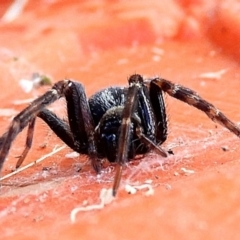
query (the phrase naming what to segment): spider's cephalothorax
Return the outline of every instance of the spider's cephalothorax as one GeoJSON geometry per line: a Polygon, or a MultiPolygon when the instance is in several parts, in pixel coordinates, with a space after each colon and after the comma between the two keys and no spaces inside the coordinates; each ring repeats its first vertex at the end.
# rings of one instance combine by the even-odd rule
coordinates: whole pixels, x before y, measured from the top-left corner
{"type": "Polygon", "coordinates": [[[167,123],[163,92],[167,92],[171,96],[189,104],[206,113],[208,117],[222,125],[238,136],[240,136],[240,128],[232,122],[221,112],[210,103],[201,98],[197,93],[187,88],[164,79],[160,78],[155,78],[144,80],[141,75],[136,74],[129,77],[129,86],[124,88],[116,87],[111,87],[98,92],[88,99],[87,98],[82,84],[71,80],[63,80],[58,82],[48,91],[43,95],[34,101],[14,118],[7,132],[3,134],[0,140],[0,169],[1,169],[13,141],[18,134],[28,125],[28,129],[25,149],[19,158],[16,167],[21,165],[31,147],[36,116],[42,118],[59,138],[75,151],[88,155],[96,172],[100,172],[101,168],[100,159],[105,157],[112,162],[117,162],[117,166],[115,179],[113,187],[113,195],[115,195],[119,186],[123,165],[128,161],[134,158],[136,154],[143,153],[154,150],[164,157],[168,155],[166,151],[159,146],[167,139],[167,123]],[[63,121],[45,107],[62,97],[65,97],[67,104],[68,122],[63,121]]]}

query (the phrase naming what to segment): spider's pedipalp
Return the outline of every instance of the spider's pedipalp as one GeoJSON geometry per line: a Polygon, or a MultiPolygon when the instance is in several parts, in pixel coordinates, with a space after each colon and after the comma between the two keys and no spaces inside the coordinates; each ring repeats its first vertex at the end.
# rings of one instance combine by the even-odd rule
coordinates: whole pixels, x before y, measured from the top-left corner
{"type": "Polygon", "coordinates": [[[188,104],[195,107],[200,110],[204,112],[210,119],[218,123],[232,132],[239,137],[240,137],[240,128],[229,119],[219,110],[213,105],[205,100],[201,97],[194,91],[181,85],[175,84],[167,80],[160,78],[155,78],[152,82],[165,92],[166,92],[171,96],[188,104]]]}
{"type": "Polygon", "coordinates": [[[151,146],[151,148],[161,155],[163,157],[167,157],[168,155],[167,151],[165,151],[159,144],[159,146],[152,141],[144,135],[143,130],[139,125],[136,129],[136,133],[139,138],[140,139],[147,145],[151,146]]]}

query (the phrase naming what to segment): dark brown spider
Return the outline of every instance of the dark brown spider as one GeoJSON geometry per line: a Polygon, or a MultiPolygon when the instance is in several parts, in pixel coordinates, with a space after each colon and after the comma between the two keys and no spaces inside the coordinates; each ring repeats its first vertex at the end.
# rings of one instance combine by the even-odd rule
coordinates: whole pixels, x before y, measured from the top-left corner
{"type": "Polygon", "coordinates": [[[195,92],[190,89],[161,78],[153,78],[145,81],[141,75],[136,74],[129,77],[129,86],[124,88],[118,87],[110,87],[98,92],[88,99],[87,98],[82,84],[69,80],[63,80],[58,82],[48,91],[43,95],[34,101],[14,118],[10,125],[9,129],[4,133],[0,139],[0,169],[1,169],[10,149],[12,143],[17,135],[28,125],[28,130],[25,148],[16,165],[16,169],[21,165],[31,147],[36,117],[43,119],[59,138],[75,151],[88,155],[94,168],[98,174],[101,169],[101,163],[100,159],[106,157],[111,162],[117,162],[116,173],[113,188],[113,196],[115,196],[120,182],[123,166],[127,162],[134,158],[136,154],[140,154],[148,152],[152,149],[156,151],[165,158],[169,154],[159,146],[167,139],[167,125],[165,105],[163,96],[163,92],[167,92],[171,96],[189,104],[206,113],[209,118],[225,127],[239,137],[240,135],[240,128],[226,117],[226,116],[210,103],[203,99],[195,92]],[[45,107],[62,97],[65,97],[67,103],[68,123],[60,119],[45,107]]]}

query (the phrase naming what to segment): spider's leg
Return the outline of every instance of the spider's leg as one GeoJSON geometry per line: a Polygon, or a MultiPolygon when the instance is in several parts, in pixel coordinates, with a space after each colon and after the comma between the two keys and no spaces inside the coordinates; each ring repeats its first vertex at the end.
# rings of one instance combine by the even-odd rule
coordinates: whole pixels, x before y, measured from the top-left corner
{"type": "Polygon", "coordinates": [[[98,157],[97,144],[95,133],[95,126],[92,115],[87,98],[85,92],[84,88],[81,83],[73,82],[72,83],[65,93],[65,97],[67,102],[67,108],[68,114],[69,124],[73,137],[75,145],[75,148],[82,149],[86,151],[91,159],[91,163],[96,172],[99,173],[101,169],[101,165],[98,157]]]}
{"type": "Polygon", "coordinates": [[[32,142],[34,130],[36,120],[35,116],[32,120],[30,120],[28,128],[26,141],[25,148],[21,155],[17,158],[19,158],[16,165],[16,168],[19,168],[23,162],[30,149],[32,145],[32,142]]]}
{"type": "Polygon", "coordinates": [[[6,138],[7,132],[5,132],[0,138],[0,150],[2,147],[3,143],[4,143],[6,138]]]}
{"type": "Polygon", "coordinates": [[[47,109],[44,109],[40,112],[39,112],[37,116],[42,119],[61,140],[72,149],[78,152],[79,150],[75,145],[71,131],[69,127],[64,121],[57,117],[54,113],[47,109]]]}
{"type": "Polygon", "coordinates": [[[133,114],[137,107],[138,99],[139,98],[138,93],[139,89],[141,88],[143,84],[143,80],[141,76],[137,75],[134,75],[130,77],[129,82],[129,86],[128,91],[126,97],[126,102],[123,110],[122,117],[122,121],[120,129],[120,133],[118,141],[118,149],[116,159],[117,165],[116,170],[116,174],[114,179],[113,190],[112,194],[115,196],[119,187],[122,173],[123,166],[125,163],[128,157],[128,153],[130,142],[130,135],[131,119],[133,114]]]}
{"type": "Polygon", "coordinates": [[[136,133],[139,138],[143,142],[147,145],[151,146],[151,148],[161,155],[161,156],[166,157],[168,156],[168,152],[163,149],[160,145],[156,145],[153,141],[146,137],[144,133],[143,134],[143,130],[139,125],[136,129],[136,133]]]}
{"type": "Polygon", "coordinates": [[[3,134],[1,138],[0,139],[0,171],[2,167],[5,160],[7,156],[12,143],[18,134],[28,125],[30,121],[35,118],[38,113],[48,105],[52,103],[64,95],[64,91],[69,84],[71,82],[67,80],[64,80],[57,82],[51,89],[41,96],[35,100],[26,108],[15,117],[14,118],[7,132],[3,134]]]}
{"type": "Polygon", "coordinates": [[[154,111],[157,124],[156,131],[156,141],[158,145],[162,144],[167,138],[168,131],[168,127],[166,111],[165,103],[164,99],[163,92],[160,88],[151,82],[150,81],[149,90],[149,94],[153,110],[154,111]]]}
{"type": "Polygon", "coordinates": [[[167,80],[160,78],[156,78],[151,81],[151,83],[155,84],[161,89],[165,92],[167,92],[169,95],[190,105],[193,106],[202,111],[212,120],[218,123],[232,132],[239,137],[240,137],[240,128],[229,119],[219,110],[213,105],[205,100],[192,90],[183,86],[176,84],[173,83],[167,80]]]}
{"type": "Polygon", "coordinates": [[[158,145],[153,141],[147,137],[144,133],[144,131],[141,125],[141,121],[140,120],[136,114],[133,114],[132,121],[137,125],[136,129],[136,133],[140,140],[144,143],[149,146],[159,154],[164,157],[166,157],[168,156],[168,152],[163,149],[160,145],[158,145]]]}

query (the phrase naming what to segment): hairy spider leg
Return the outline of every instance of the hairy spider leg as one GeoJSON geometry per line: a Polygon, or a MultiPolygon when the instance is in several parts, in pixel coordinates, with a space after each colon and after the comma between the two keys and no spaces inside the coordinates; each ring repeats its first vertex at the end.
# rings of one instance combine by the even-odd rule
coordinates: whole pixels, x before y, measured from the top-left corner
{"type": "Polygon", "coordinates": [[[21,155],[17,158],[19,158],[16,164],[16,168],[19,168],[27,155],[32,145],[32,144],[34,129],[36,121],[36,117],[35,117],[31,120],[30,121],[28,127],[27,136],[25,146],[25,148],[21,155]]]}
{"type": "Polygon", "coordinates": [[[73,82],[69,80],[63,80],[58,82],[47,92],[35,100],[25,109],[14,118],[7,132],[3,134],[0,140],[1,147],[0,154],[0,169],[1,169],[10,149],[12,142],[21,131],[28,125],[29,125],[26,142],[26,146],[17,163],[17,168],[21,165],[25,158],[31,146],[34,131],[35,119],[38,115],[54,130],[57,135],[62,135],[61,139],[69,145],[73,150],[79,150],[79,144],[84,144],[80,147],[87,146],[87,152],[92,160],[92,164],[96,172],[100,172],[100,160],[98,162],[96,145],[94,137],[94,125],[85,92],[83,86],[79,83],[73,82]],[[57,115],[52,114],[44,108],[58,99],[65,96],[68,107],[68,114],[70,129],[72,136],[70,135],[68,126],[57,118],[53,117],[57,115]],[[57,127],[53,126],[57,122],[57,127]],[[54,123],[53,119],[56,120],[54,123]]]}
{"type": "Polygon", "coordinates": [[[72,82],[69,85],[64,94],[67,104],[69,126],[62,120],[58,118],[55,114],[46,109],[45,109],[38,114],[38,117],[42,118],[60,139],[68,145],[69,147],[78,152],[88,154],[92,165],[96,172],[98,173],[101,171],[101,167],[100,162],[97,156],[98,155],[95,136],[95,127],[93,119],[83,85],[77,82],[70,81],[72,82]]]}
{"type": "MultiPolygon", "coordinates": [[[[37,114],[48,105],[52,103],[58,99],[62,96],[66,87],[68,83],[69,82],[64,80],[55,84],[51,89],[41,96],[35,100],[26,108],[15,117],[14,118],[7,132],[3,134],[0,141],[1,145],[0,156],[0,171],[6,158],[8,154],[13,141],[16,137],[30,122],[35,121],[32,119],[36,118],[37,114]]],[[[31,136],[33,133],[34,127],[34,123],[32,127],[30,123],[30,126],[29,124],[30,130],[28,131],[29,137],[27,137],[27,141],[30,145],[25,147],[25,149],[29,149],[27,148],[31,146],[31,136]]],[[[24,158],[20,159],[23,163],[24,158]]],[[[28,150],[25,151],[28,152],[28,150]]]]}
{"type": "Polygon", "coordinates": [[[194,91],[181,85],[175,84],[165,79],[159,78],[154,78],[151,82],[152,84],[156,84],[159,88],[165,92],[166,92],[171,96],[188,104],[195,107],[200,110],[204,112],[212,121],[216,122],[229,130],[239,137],[240,137],[240,128],[229,119],[219,110],[213,105],[205,100],[201,97],[194,91]]]}
{"type": "MultiPolygon", "coordinates": [[[[120,129],[120,133],[118,141],[118,150],[116,158],[117,165],[116,169],[116,173],[113,186],[113,196],[116,196],[117,191],[119,187],[121,178],[122,172],[123,167],[127,160],[130,143],[130,139],[131,130],[130,132],[131,123],[134,122],[137,124],[136,133],[141,140],[147,145],[153,148],[159,152],[162,156],[167,157],[168,155],[166,151],[159,147],[155,144],[156,138],[156,133],[157,129],[155,116],[151,106],[150,98],[147,87],[144,83],[143,79],[141,75],[136,74],[129,77],[129,86],[128,91],[126,95],[126,100],[125,105],[123,109],[122,116],[122,121],[120,129]],[[139,116],[136,115],[137,108],[139,116]]],[[[167,138],[164,134],[166,134],[165,130],[162,130],[163,136],[162,142],[167,138]]],[[[159,92],[155,91],[154,97],[160,98],[159,92]]],[[[158,120],[164,118],[165,111],[158,120]]]]}
{"type": "Polygon", "coordinates": [[[130,143],[130,134],[131,120],[133,113],[136,109],[138,100],[138,94],[137,94],[141,84],[140,82],[130,82],[130,79],[129,81],[129,86],[126,98],[126,103],[123,110],[122,116],[122,121],[120,129],[120,133],[118,141],[118,149],[116,159],[117,164],[115,177],[114,179],[113,190],[112,195],[115,196],[119,187],[121,179],[123,166],[125,163],[128,157],[128,151],[130,143]]]}
{"type": "Polygon", "coordinates": [[[167,138],[168,131],[168,127],[166,111],[165,103],[164,99],[163,92],[159,87],[151,82],[150,83],[149,88],[149,92],[150,100],[153,110],[154,111],[157,124],[156,131],[156,141],[158,145],[162,144],[167,138]]]}

